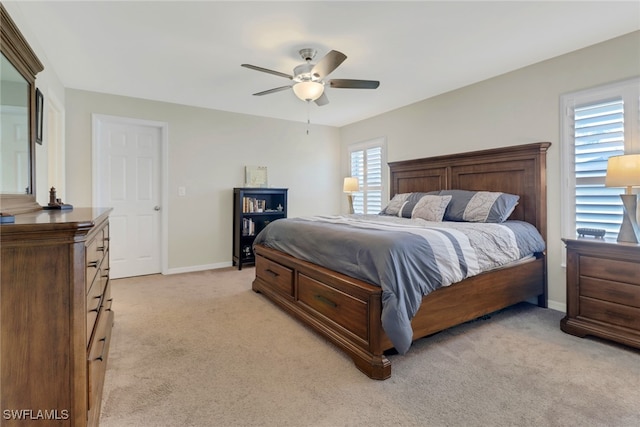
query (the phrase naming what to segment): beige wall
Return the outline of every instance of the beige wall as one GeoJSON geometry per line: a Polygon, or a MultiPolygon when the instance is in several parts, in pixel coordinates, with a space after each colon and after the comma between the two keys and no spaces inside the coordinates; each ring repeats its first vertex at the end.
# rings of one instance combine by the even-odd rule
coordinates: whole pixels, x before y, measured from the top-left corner
{"type": "Polygon", "coordinates": [[[92,205],[92,113],[164,122],[168,123],[168,207],[169,212],[168,235],[168,267],[170,271],[185,271],[230,265],[232,248],[232,188],[244,185],[244,165],[260,165],[268,167],[269,186],[289,188],[289,216],[339,213],[342,200],[338,128],[312,125],[308,136],[305,124],[140,99],[68,89],[66,93],[66,143],[67,202],[77,206],[92,205]],[[178,197],[178,186],[186,186],[186,197],[178,197]]]}
{"type": "MultiPolygon", "coordinates": [[[[340,128],[343,158],[348,144],[382,136],[387,137],[388,161],[393,161],[541,141],[549,141],[553,143],[548,154],[548,261],[550,306],[564,310],[565,299],[565,272],[561,262],[564,249],[561,240],[560,116],[559,103],[562,94],[640,75],[640,31],[530,66],[404,107],[370,119],[340,128]]],[[[342,169],[346,171],[344,159],[342,169]]]]}
{"type": "MultiPolygon", "coordinates": [[[[60,194],[66,202],[79,206],[91,204],[91,113],[97,113],[168,122],[169,126],[169,268],[177,269],[228,263],[231,257],[231,187],[241,185],[244,164],[268,165],[270,185],[290,187],[290,216],[336,212],[346,209],[340,180],[347,175],[347,144],[386,137],[389,161],[541,141],[553,142],[548,155],[548,240],[550,301],[554,308],[563,308],[565,301],[565,273],[561,263],[563,248],[561,241],[560,121],[559,100],[561,94],[640,75],[640,31],[416,103],[339,129],[312,125],[309,137],[304,124],[75,90],[65,91],[43,52],[22,21],[19,9],[10,2],[4,5],[46,67],[35,82],[47,97],[52,97],[66,109],[66,190],[60,194]],[[177,186],[187,186],[187,197],[177,198],[177,186]]],[[[47,203],[49,186],[57,184],[47,181],[48,146],[46,141],[37,148],[37,198],[42,205],[47,203]]]]}

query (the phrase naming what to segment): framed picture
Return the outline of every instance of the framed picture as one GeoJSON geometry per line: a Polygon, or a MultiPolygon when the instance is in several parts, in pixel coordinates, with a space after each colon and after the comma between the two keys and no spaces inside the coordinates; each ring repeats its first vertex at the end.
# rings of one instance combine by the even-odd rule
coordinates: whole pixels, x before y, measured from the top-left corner
{"type": "Polygon", "coordinates": [[[267,170],[267,166],[245,166],[245,187],[268,187],[267,170]]]}
{"type": "Polygon", "coordinates": [[[43,140],[43,97],[42,92],[38,89],[36,89],[36,132],[35,139],[38,144],[42,144],[43,140]]]}

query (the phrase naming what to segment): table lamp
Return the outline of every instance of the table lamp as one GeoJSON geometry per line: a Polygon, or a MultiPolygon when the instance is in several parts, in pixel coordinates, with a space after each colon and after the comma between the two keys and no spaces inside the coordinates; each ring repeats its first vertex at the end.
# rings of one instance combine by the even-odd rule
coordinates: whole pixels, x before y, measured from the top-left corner
{"type": "Polygon", "coordinates": [[[632,187],[640,187],[640,154],[625,154],[627,155],[612,156],[608,158],[607,171],[605,181],[606,187],[626,187],[625,194],[620,194],[623,204],[623,219],[617,241],[621,242],[640,243],[640,230],[637,220],[637,195],[632,193],[632,187]]]}
{"type": "Polygon", "coordinates": [[[353,193],[359,191],[359,181],[357,177],[344,177],[343,191],[348,194],[349,208],[349,213],[352,214],[354,213],[353,200],[353,193]]]}

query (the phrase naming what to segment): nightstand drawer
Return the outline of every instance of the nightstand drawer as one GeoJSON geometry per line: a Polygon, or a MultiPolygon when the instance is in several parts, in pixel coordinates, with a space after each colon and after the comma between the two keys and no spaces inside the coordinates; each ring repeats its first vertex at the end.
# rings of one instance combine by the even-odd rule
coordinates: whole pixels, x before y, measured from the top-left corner
{"type": "Polygon", "coordinates": [[[640,259],[636,262],[625,261],[594,257],[582,255],[580,259],[579,267],[580,275],[619,282],[632,284],[640,286],[640,259]]]}
{"type": "Polygon", "coordinates": [[[609,281],[587,277],[580,277],[580,295],[596,299],[625,305],[640,308],[640,286],[617,282],[609,281]]]}
{"type": "Polygon", "coordinates": [[[593,320],[597,320],[605,323],[630,328],[636,330],[640,330],[640,309],[623,305],[593,299],[586,297],[580,297],[580,316],[586,318],[593,320]]]}

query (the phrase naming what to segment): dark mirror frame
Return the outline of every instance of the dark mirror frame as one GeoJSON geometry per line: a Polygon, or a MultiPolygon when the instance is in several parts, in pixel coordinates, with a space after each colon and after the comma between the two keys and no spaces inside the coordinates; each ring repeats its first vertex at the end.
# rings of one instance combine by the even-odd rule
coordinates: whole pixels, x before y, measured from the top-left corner
{"type": "Polygon", "coordinates": [[[8,194],[0,194],[0,215],[13,215],[41,209],[35,198],[36,171],[35,166],[35,142],[36,128],[35,112],[36,99],[35,76],[45,68],[35,54],[1,3],[0,4],[0,31],[1,35],[0,50],[29,84],[29,164],[30,173],[28,190],[25,195],[8,194]]]}

